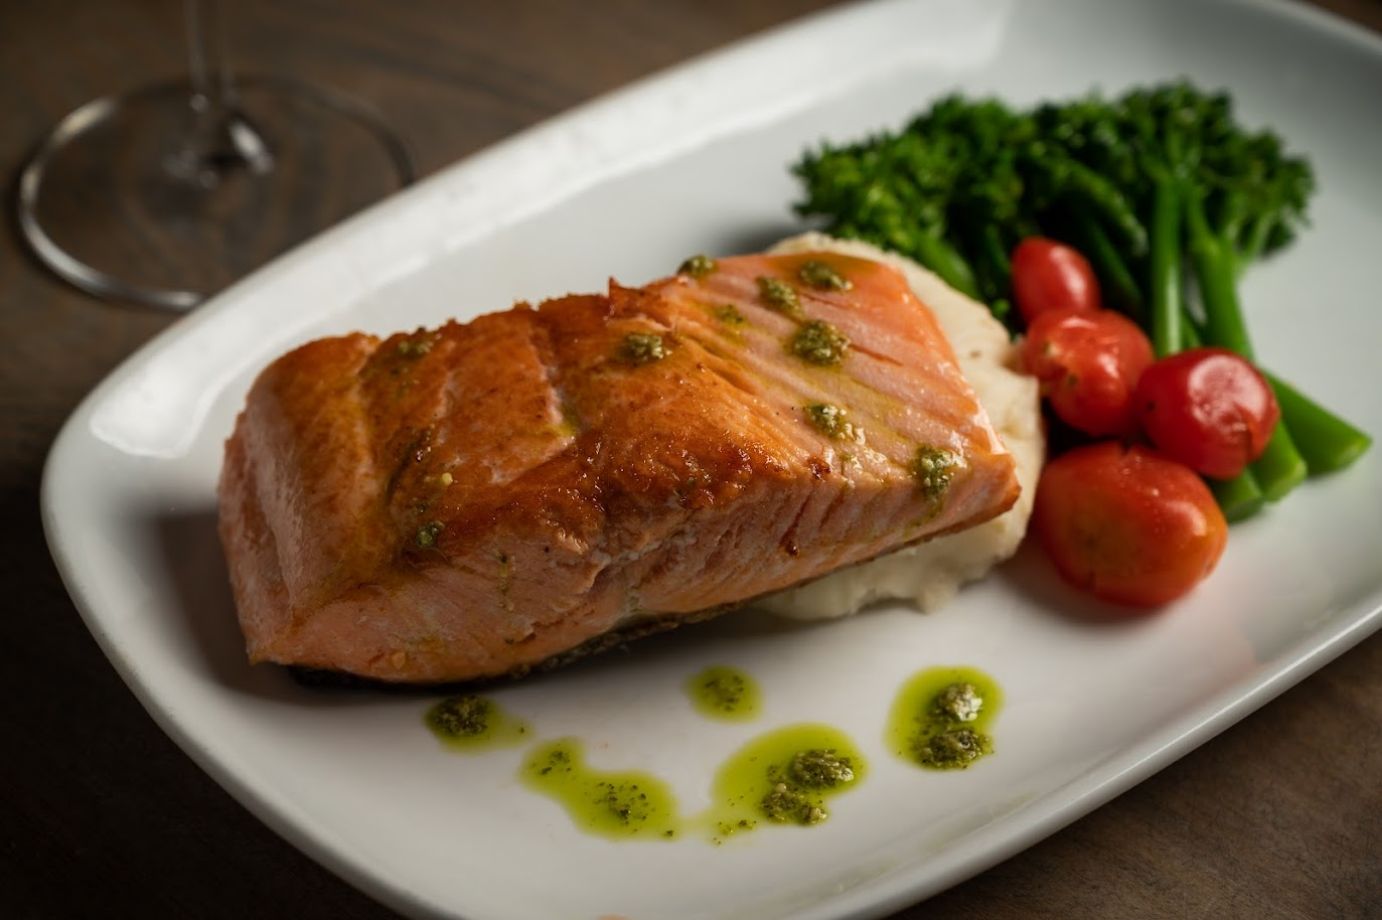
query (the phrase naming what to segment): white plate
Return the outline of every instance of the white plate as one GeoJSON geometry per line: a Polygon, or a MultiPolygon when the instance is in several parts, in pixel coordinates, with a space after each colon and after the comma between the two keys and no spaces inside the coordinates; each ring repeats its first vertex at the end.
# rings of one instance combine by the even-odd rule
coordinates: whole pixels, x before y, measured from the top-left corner
{"type": "Polygon", "coordinates": [[[936,0],[855,7],[818,17],[680,68],[542,126],[433,178],[277,261],[143,348],[82,404],[54,446],[42,492],[46,533],[69,590],[106,653],[155,718],[183,748],[266,823],[346,878],[408,914],[502,918],[875,916],[940,890],[1043,837],[1180,756],[1358,641],[1382,621],[1382,449],[1235,530],[1220,570],[1186,602],[1145,621],[1095,627],[1063,615],[1086,603],[1056,583],[1039,559],[1021,558],[931,617],[892,607],[826,626],[772,629],[753,617],[725,619],[497,692],[544,737],[581,736],[598,766],[647,768],[670,780],[687,811],[705,801],[712,768],[750,735],[794,720],[821,720],[845,728],[872,759],[873,775],[818,829],[767,828],[719,849],[691,837],[668,843],[611,842],[579,834],[558,807],[516,785],[519,749],[468,757],[443,752],[419,724],[425,697],[305,691],[278,670],[245,665],[214,529],[213,491],[224,439],[253,374],[280,351],[309,338],[359,328],[382,332],[505,307],[513,300],[600,288],[610,274],[634,283],[665,273],[688,253],[749,250],[797,229],[787,206],[798,193],[785,168],[807,144],[896,125],[938,92],[996,93],[1017,104],[1189,74],[1204,85],[1231,87],[1248,123],[1270,123],[1313,159],[1321,182],[1312,229],[1287,255],[1250,273],[1244,289],[1264,362],[1373,432],[1382,433],[1382,311],[1376,309],[1376,261],[1381,248],[1382,42],[1300,7],[1238,3],[984,2],[936,0]],[[880,734],[895,689],[920,667],[968,663],[993,673],[1008,693],[992,759],[959,774],[924,774],[886,756],[880,734]],[[694,716],[679,688],[686,675],[711,661],[742,665],[764,684],[767,710],[757,723],[727,726],[694,716]]]}

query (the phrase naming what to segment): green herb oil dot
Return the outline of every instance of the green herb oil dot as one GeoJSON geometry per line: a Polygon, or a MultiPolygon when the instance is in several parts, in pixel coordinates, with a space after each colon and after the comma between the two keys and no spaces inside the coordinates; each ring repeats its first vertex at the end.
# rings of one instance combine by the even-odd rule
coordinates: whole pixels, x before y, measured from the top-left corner
{"type": "Polygon", "coordinates": [[[927,445],[918,448],[912,464],[911,471],[919,489],[927,499],[939,500],[949,487],[961,463],[957,455],[949,451],[927,445]]]}
{"type": "Polygon", "coordinates": [[[884,742],[894,755],[919,767],[940,770],[963,769],[994,751],[989,729],[1002,705],[1002,694],[996,682],[982,671],[968,667],[937,667],[918,672],[903,685],[892,705],[884,742]]]}
{"type": "Polygon", "coordinates": [[[662,360],[667,356],[669,349],[660,335],[649,333],[629,333],[621,342],[618,349],[618,357],[628,363],[638,365],[647,364],[662,360]]]}
{"type": "Polygon", "coordinates": [[[798,274],[802,281],[814,288],[821,290],[844,291],[850,290],[853,286],[851,282],[826,262],[813,259],[805,262],[801,265],[798,274]]]}
{"type": "Polygon", "coordinates": [[[708,275],[716,270],[717,264],[715,260],[703,254],[697,254],[687,258],[679,267],[676,273],[689,275],[694,278],[700,279],[708,275]]]}
{"type": "Polygon", "coordinates": [[[521,769],[520,776],[525,785],[561,804],[575,824],[583,831],[612,839],[640,838],[665,840],[677,837],[681,827],[676,800],[668,784],[650,774],[637,771],[601,772],[586,765],[583,746],[577,739],[566,738],[540,745],[529,754],[521,769]]]}
{"type": "Polygon", "coordinates": [[[436,545],[438,536],[445,530],[445,525],[439,521],[430,521],[420,526],[415,536],[415,543],[422,548],[430,548],[436,545]]]}
{"type": "Polygon", "coordinates": [[[840,407],[830,404],[812,404],[804,407],[803,411],[808,421],[819,431],[833,439],[853,439],[856,431],[852,423],[848,421],[846,414],[840,407]]]}
{"type": "Polygon", "coordinates": [[[849,339],[838,329],[829,323],[818,320],[812,320],[801,326],[789,341],[788,346],[790,351],[803,360],[816,366],[833,366],[841,363],[849,347],[849,339]]]}
{"type": "Polygon", "coordinates": [[[515,746],[528,739],[529,729],[527,723],[505,712],[492,699],[474,694],[465,694],[444,699],[429,708],[424,717],[425,723],[442,744],[451,749],[463,752],[474,752],[495,748],[515,746]]]}
{"type": "Polygon", "coordinates": [[[717,320],[729,327],[740,327],[747,324],[747,318],[732,304],[724,304],[714,308],[713,312],[717,320]]]}
{"type": "Polygon", "coordinates": [[[695,710],[709,717],[729,721],[746,721],[758,716],[761,706],[761,694],[757,683],[746,673],[737,669],[721,666],[712,666],[694,675],[684,684],[695,710]]]}
{"type": "Polygon", "coordinates": [[[823,724],[801,723],[774,730],[751,740],[728,759],[717,772],[712,789],[712,805],[703,817],[715,842],[759,827],[763,822],[807,826],[819,824],[829,819],[831,800],[855,787],[867,774],[867,765],[860,751],[843,732],[823,724]]]}
{"type": "Polygon", "coordinates": [[[767,276],[758,276],[756,280],[760,300],[769,307],[797,319],[804,318],[798,295],[795,289],[787,282],[767,276]]]}

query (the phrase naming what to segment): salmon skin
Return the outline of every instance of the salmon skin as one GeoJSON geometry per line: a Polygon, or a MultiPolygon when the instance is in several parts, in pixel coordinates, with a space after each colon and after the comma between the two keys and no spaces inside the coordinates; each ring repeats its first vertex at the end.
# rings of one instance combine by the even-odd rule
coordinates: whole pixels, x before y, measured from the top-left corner
{"type": "Polygon", "coordinates": [[[450,682],[521,673],[648,632],[705,616],[922,540],[972,526],[1007,510],[1019,493],[1012,459],[995,434],[934,318],[893,268],[868,260],[821,252],[690,260],[677,275],[634,289],[611,282],[605,295],[574,295],[384,339],[360,333],[310,342],[275,361],[255,381],[227,446],[219,490],[221,535],[249,658],[396,682],[450,682]]]}

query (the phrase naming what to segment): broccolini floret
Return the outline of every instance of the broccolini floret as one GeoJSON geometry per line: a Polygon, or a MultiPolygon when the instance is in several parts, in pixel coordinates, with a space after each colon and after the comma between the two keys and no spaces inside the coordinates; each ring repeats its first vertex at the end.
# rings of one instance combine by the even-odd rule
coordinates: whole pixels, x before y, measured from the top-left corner
{"type": "MultiPolygon", "coordinates": [[[[796,210],[804,216],[824,219],[826,232],[871,242],[915,258],[960,291],[986,301],[996,316],[1012,324],[1010,253],[1020,240],[1036,233],[1064,241],[1083,251],[1097,271],[1107,302],[1145,325],[1160,356],[1199,343],[1218,345],[1254,357],[1237,297],[1237,278],[1246,265],[1289,244],[1304,224],[1315,181],[1308,161],[1288,152],[1275,132],[1249,130],[1236,120],[1230,96],[1178,81],[1107,98],[1099,94],[1018,110],[992,99],[941,98],[897,132],[884,132],[850,145],[821,144],[793,166],[805,193],[796,210]],[[1198,314],[1181,301],[1191,278],[1198,292],[1198,314]]],[[[1337,469],[1365,451],[1371,438],[1292,388],[1274,380],[1279,399],[1290,406],[1268,450],[1245,477],[1220,492],[1234,497],[1236,517],[1288,492],[1310,469],[1337,469]],[[1309,429],[1312,440],[1297,450],[1290,433],[1309,429]]]]}

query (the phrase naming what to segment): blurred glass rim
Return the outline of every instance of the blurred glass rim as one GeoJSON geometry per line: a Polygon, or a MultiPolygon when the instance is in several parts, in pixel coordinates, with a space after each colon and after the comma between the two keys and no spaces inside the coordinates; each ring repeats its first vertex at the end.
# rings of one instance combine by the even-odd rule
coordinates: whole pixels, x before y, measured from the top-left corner
{"type": "MultiPolygon", "coordinates": [[[[209,294],[200,291],[143,287],[89,265],[62,248],[44,229],[37,213],[45,174],[55,155],[90,131],[108,123],[132,105],[167,97],[189,102],[199,94],[188,80],[175,80],[90,100],[64,116],[38,145],[20,173],[17,189],[17,214],[21,235],[37,258],[54,274],[86,293],[105,299],[118,300],[175,312],[187,312],[202,303],[209,294]]],[[[303,98],[356,122],[380,143],[399,178],[401,188],[416,180],[415,161],[406,143],[389,128],[382,115],[371,106],[355,98],[290,77],[270,75],[235,76],[237,87],[266,89],[303,98]]]]}

